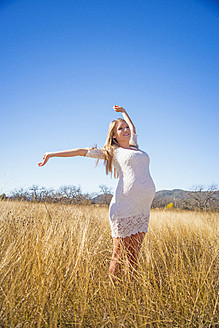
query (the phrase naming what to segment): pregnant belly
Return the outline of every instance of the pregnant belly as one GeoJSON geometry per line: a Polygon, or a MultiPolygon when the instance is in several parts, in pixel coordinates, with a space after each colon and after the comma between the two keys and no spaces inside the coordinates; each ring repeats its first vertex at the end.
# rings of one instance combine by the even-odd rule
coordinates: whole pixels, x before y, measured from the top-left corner
{"type": "Polygon", "coordinates": [[[134,193],[138,194],[139,198],[141,195],[142,194],[146,194],[150,193],[154,194],[155,192],[155,186],[151,176],[147,176],[146,178],[138,179],[136,179],[133,181],[132,182],[124,180],[123,189],[123,193],[126,194],[134,193]]]}
{"type": "Polygon", "coordinates": [[[128,216],[127,217],[137,214],[144,213],[148,213],[155,194],[155,187],[152,179],[148,179],[147,182],[142,183],[138,183],[136,180],[135,183],[130,185],[126,185],[120,186],[121,188],[117,188],[115,193],[111,201],[110,208],[110,217],[113,221],[115,218],[128,216]]]}
{"type": "Polygon", "coordinates": [[[153,181],[150,177],[146,180],[135,180],[134,183],[128,183],[124,180],[122,184],[120,183],[117,187],[114,195],[111,202],[111,206],[114,202],[118,206],[130,207],[131,205],[147,204],[151,203],[154,197],[155,193],[155,186],[153,181]]]}

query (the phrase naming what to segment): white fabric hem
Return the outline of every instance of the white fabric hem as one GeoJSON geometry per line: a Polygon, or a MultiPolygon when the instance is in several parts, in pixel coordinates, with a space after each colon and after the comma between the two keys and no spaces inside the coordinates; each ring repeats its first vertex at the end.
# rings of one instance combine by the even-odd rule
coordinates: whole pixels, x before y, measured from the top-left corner
{"type": "Polygon", "coordinates": [[[141,229],[143,230],[139,230],[135,232],[125,235],[116,235],[112,234],[112,238],[122,238],[131,237],[133,234],[133,236],[137,234],[138,233],[143,233],[141,232],[148,233],[148,229],[143,229],[145,230],[141,229]]]}

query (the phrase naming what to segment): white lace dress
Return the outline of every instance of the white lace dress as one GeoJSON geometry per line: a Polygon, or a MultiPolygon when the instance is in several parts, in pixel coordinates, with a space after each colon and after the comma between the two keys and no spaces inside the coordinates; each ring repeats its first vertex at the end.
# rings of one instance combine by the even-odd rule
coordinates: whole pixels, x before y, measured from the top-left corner
{"type": "MultiPolygon", "coordinates": [[[[155,186],[149,172],[149,162],[150,162],[148,154],[134,147],[131,149],[127,149],[120,147],[115,149],[113,163],[119,173],[119,180],[113,197],[110,204],[109,213],[111,229],[113,238],[122,237],[122,238],[133,235],[139,232],[147,232],[148,228],[151,204],[155,194],[155,186]]],[[[90,148],[85,156],[94,158],[103,159],[104,157],[102,148],[90,148]]],[[[133,134],[129,144],[137,144],[137,135],[133,134]]]]}

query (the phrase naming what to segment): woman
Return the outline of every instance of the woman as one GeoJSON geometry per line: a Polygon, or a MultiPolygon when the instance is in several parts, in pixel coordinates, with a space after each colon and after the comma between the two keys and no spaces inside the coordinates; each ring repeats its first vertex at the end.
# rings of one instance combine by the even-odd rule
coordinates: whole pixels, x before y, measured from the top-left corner
{"type": "Polygon", "coordinates": [[[59,157],[84,156],[100,159],[103,159],[106,167],[106,174],[114,172],[114,176],[119,178],[118,184],[110,204],[109,213],[114,247],[109,269],[110,278],[114,279],[120,271],[121,257],[124,249],[127,256],[128,262],[131,270],[136,269],[138,256],[144,237],[148,227],[151,204],[155,194],[155,187],[149,171],[149,156],[138,148],[136,131],[135,127],[125,109],[122,107],[115,105],[114,110],[122,113],[124,119],[118,119],[111,122],[109,128],[106,142],[104,148],[81,148],[57,152],[46,153],[43,158],[43,161],[37,165],[41,166],[45,165],[49,158],[58,156],[59,157]]]}

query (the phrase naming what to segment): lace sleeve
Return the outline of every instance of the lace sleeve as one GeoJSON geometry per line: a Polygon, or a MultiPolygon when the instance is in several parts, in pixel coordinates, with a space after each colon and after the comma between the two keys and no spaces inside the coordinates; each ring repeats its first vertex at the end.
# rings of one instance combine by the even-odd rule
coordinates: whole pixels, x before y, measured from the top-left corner
{"type": "Polygon", "coordinates": [[[104,159],[104,156],[103,149],[99,148],[92,147],[94,148],[89,148],[87,154],[84,156],[88,157],[100,159],[104,159]]]}
{"type": "Polygon", "coordinates": [[[131,137],[129,141],[130,146],[133,146],[138,148],[137,139],[137,137],[138,135],[132,132],[131,133],[131,137]]]}

